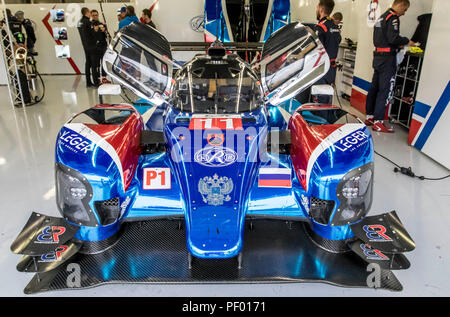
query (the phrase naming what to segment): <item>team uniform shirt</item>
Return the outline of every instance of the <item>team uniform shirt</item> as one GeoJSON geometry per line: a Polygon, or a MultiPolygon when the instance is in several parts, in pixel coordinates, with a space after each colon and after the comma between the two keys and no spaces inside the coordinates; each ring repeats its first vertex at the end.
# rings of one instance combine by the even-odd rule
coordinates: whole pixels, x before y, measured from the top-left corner
{"type": "Polygon", "coordinates": [[[330,59],[331,65],[332,67],[336,67],[336,60],[338,53],[340,43],[342,39],[339,28],[338,28],[330,17],[323,17],[316,26],[315,30],[327,53],[330,59]]]}
{"type": "MultiPolygon", "coordinates": [[[[323,45],[329,57],[330,61],[330,68],[326,75],[322,79],[317,82],[317,84],[334,84],[336,76],[336,59],[338,54],[339,46],[342,38],[341,37],[339,28],[338,28],[330,17],[323,17],[318,23],[315,27],[315,31],[323,45]]],[[[319,102],[326,102],[323,100],[319,100],[319,102]]]]}
{"type": "Polygon", "coordinates": [[[83,16],[78,23],[77,27],[79,32],[82,44],[83,47],[85,51],[92,50],[96,48],[97,39],[95,37],[94,33],[90,19],[85,16],[83,16]]]}
{"type": "Polygon", "coordinates": [[[389,9],[378,19],[374,27],[373,41],[375,48],[375,55],[395,55],[399,51],[400,47],[409,44],[409,39],[400,35],[400,20],[397,14],[394,9],[389,9]]]}

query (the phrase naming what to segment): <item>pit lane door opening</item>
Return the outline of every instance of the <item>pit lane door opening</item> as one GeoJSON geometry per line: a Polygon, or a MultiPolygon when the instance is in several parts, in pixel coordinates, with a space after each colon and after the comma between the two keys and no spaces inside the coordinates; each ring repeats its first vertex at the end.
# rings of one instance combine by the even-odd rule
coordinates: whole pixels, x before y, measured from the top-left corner
{"type": "Polygon", "coordinates": [[[103,58],[103,66],[105,70],[113,79],[126,87],[140,97],[146,99],[155,104],[160,104],[169,95],[171,83],[173,66],[170,44],[164,36],[151,27],[140,23],[133,23],[128,26],[121,29],[111,43],[103,58]]]}
{"type": "Polygon", "coordinates": [[[263,46],[261,63],[260,61],[262,85],[269,102],[274,105],[276,105],[288,99],[292,98],[316,82],[326,74],[330,66],[329,58],[322,44],[316,35],[310,28],[305,26],[300,23],[291,23],[272,34],[263,46]]]}

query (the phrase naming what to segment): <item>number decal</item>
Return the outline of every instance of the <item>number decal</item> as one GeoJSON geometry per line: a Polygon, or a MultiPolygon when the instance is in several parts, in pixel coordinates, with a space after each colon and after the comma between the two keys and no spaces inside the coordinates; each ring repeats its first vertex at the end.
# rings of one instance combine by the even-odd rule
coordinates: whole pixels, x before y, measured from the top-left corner
{"type": "Polygon", "coordinates": [[[144,168],[143,175],[143,190],[160,189],[171,189],[171,172],[170,168],[144,168]]]}
{"type": "Polygon", "coordinates": [[[243,130],[242,121],[241,117],[237,116],[223,117],[199,117],[193,116],[190,121],[189,128],[191,130],[206,130],[210,129],[223,130],[243,130]]]}

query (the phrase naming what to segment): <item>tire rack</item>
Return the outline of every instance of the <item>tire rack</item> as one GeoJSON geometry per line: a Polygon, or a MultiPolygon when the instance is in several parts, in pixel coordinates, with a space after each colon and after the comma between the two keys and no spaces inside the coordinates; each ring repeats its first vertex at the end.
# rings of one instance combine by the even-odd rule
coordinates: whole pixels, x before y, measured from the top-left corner
{"type": "Polygon", "coordinates": [[[1,39],[1,46],[6,70],[7,78],[8,89],[12,106],[12,107],[16,106],[24,108],[25,105],[20,82],[19,77],[18,69],[15,57],[13,42],[14,39],[10,31],[9,26],[9,22],[8,17],[5,10],[5,4],[4,0],[2,0],[2,10],[5,21],[1,30],[0,29],[1,39]]]}
{"type": "Polygon", "coordinates": [[[414,102],[416,97],[423,60],[423,54],[413,54],[409,52],[405,54],[405,59],[399,67],[397,71],[395,85],[393,100],[391,103],[389,114],[390,122],[399,124],[408,129],[410,128],[411,120],[414,108],[414,102]],[[409,66],[416,66],[416,71],[415,76],[409,76],[409,66]],[[405,74],[401,71],[404,66],[405,68],[405,74]],[[406,100],[403,98],[408,98],[411,97],[411,100],[406,100]],[[401,87],[401,90],[396,89],[401,87]]]}
{"type": "Polygon", "coordinates": [[[338,61],[343,65],[342,70],[337,72],[336,83],[339,94],[349,100],[352,92],[353,79],[356,55],[356,47],[348,46],[343,46],[341,45],[339,49],[338,61]]]}

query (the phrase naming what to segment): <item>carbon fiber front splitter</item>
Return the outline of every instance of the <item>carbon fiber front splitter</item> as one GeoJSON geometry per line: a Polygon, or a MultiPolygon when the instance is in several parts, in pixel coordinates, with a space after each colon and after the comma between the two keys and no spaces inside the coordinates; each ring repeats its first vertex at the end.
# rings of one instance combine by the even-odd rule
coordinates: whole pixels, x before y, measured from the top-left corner
{"type": "Polygon", "coordinates": [[[244,234],[244,245],[241,258],[222,260],[203,260],[189,257],[186,247],[185,232],[177,220],[154,220],[144,222],[128,223],[124,224],[120,237],[111,247],[99,253],[93,254],[78,253],[56,268],[47,272],[36,274],[23,291],[28,294],[39,292],[67,289],[86,288],[108,283],[257,283],[280,282],[323,282],[346,287],[375,287],[397,291],[403,290],[401,284],[392,272],[387,270],[372,271],[366,262],[353,252],[333,253],[318,247],[308,236],[303,223],[294,222],[287,225],[285,221],[275,220],[253,220],[252,229],[249,225],[244,234]]]}

